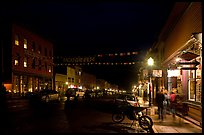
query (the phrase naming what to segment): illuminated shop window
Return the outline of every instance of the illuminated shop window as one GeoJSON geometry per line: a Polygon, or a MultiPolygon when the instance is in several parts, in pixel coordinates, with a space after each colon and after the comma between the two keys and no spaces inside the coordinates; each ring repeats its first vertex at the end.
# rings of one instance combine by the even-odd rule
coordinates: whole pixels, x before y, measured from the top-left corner
{"type": "Polygon", "coordinates": [[[195,70],[190,70],[189,72],[188,87],[188,93],[189,97],[188,99],[192,101],[201,102],[202,95],[201,86],[202,85],[201,82],[201,78],[198,76],[199,74],[200,70],[199,72],[199,68],[196,72],[197,76],[196,74],[196,79],[195,78],[195,70]]]}
{"type": "Polygon", "coordinates": [[[19,65],[19,61],[17,60],[15,60],[14,63],[14,65],[19,65]]]}
{"type": "Polygon", "coordinates": [[[27,39],[24,39],[24,49],[27,49],[27,39]]]}
{"type": "Polygon", "coordinates": [[[19,45],[19,35],[15,35],[15,45],[19,45]]]}
{"type": "Polygon", "coordinates": [[[24,61],[24,67],[27,67],[27,58],[25,56],[24,61]]]}

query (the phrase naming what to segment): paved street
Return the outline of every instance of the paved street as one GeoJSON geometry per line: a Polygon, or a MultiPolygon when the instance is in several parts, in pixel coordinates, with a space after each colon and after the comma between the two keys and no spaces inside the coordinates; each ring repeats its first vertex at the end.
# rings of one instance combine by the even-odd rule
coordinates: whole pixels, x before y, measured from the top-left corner
{"type": "MultiPolygon", "coordinates": [[[[122,123],[118,124],[113,123],[111,118],[112,114],[111,110],[112,110],[110,99],[105,99],[96,100],[88,102],[80,102],[76,105],[72,104],[66,109],[64,108],[65,104],[64,100],[59,103],[58,102],[54,102],[46,104],[42,104],[37,106],[31,105],[28,100],[22,99],[18,99],[14,100],[9,100],[7,103],[7,112],[5,112],[3,116],[1,113],[1,124],[0,129],[1,133],[145,133],[147,132],[134,125],[135,126],[130,127],[132,121],[131,121],[126,118],[122,123]]],[[[171,115],[167,115],[163,122],[157,119],[158,115],[149,112],[154,124],[153,129],[155,133],[202,133],[202,128],[199,127],[181,118],[177,117],[174,120],[171,115]]]]}
{"type": "MultiPolygon", "coordinates": [[[[102,109],[97,103],[93,104],[80,102],[76,105],[71,104],[73,105],[65,111],[64,106],[64,102],[59,103],[55,102],[47,104],[43,104],[40,106],[31,106],[27,100],[21,100],[17,101],[9,101],[8,113],[3,117],[5,121],[1,121],[2,126],[0,127],[1,133],[124,133],[135,132],[135,126],[130,127],[131,121],[127,119],[121,124],[116,124],[112,122],[110,108],[107,104],[103,104],[102,109]],[[12,105],[16,102],[16,106],[12,105]]],[[[145,131],[140,131],[143,132],[145,131]]]]}

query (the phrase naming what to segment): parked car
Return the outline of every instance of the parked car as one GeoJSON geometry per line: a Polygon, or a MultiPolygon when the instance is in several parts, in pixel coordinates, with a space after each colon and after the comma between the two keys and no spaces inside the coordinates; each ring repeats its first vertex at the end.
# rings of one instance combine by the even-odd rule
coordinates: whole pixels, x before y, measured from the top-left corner
{"type": "Polygon", "coordinates": [[[76,95],[79,95],[79,97],[83,97],[85,93],[83,90],[79,89],[80,90],[76,91],[76,95]]]}
{"type": "Polygon", "coordinates": [[[86,90],[84,96],[85,99],[93,98],[96,97],[96,93],[92,90],[86,90]]]}
{"type": "Polygon", "coordinates": [[[46,90],[42,90],[38,92],[34,92],[32,95],[31,100],[40,101],[46,102],[55,101],[60,101],[61,100],[59,92],[55,90],[51,90],[45,89],[46,90]]]}
{"type": "Polygon", "coordinates": [[[138,107],[139,106],[139,102],[137,98],[132,94],[120,94],[116,95],[116,97],[114,99],[114,103],[117,104],[122,104],[127,102],[131,105],[135,107],[138,107]]]}
{"type": "Polygon", "coordinates": [[[77,88],[68,88],[65,93],[66,97],[69,97],[71,99],[69,100],[74,100],[74,99],[79,93],[79,96],[82,96],[83,94],[84,93],[79,91],[81,90],[77,88]]]}
{"type": "Polygon", "coordinates": [[[101,90],[97,90],[96,89],[95,94],[97,98],[103,97],[103,91],[101,90]]]}

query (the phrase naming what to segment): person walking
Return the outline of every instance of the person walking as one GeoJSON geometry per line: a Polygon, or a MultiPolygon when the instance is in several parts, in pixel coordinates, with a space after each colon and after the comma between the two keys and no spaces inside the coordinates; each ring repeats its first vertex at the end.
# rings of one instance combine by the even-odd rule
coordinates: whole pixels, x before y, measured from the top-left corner
{"type": "Polygon", "coordinates": [[[158,91],[156,95],[156,101],[158,109],[158,119],[161,119],[163,122],[163,111],[164,107],[163,104],[164,98],[165,98],[163,93],[163,89],[162,89],[158,91]]]}
{"type": "Polygon", "coordinates": [[[176,106],[176,90],[177,89],[173,88],[171,93],[170,96],[170,105],[171,111],[173,118],[175,118],[176,108],[175,110],[176,106]]]}
{"type": "Polygon", "coordinates": [[[163,92],[164,96],[163,107],[163,115],[165,119],[166,117],[167,108],[169,107],[169,99],[170,97],[168,95],[168,91],[165,89],[163,92]]]}
{"type": "Polygon", "coordinates": [[[67,98],[67,100],[65,102],[65,107],[64,105],[65,110],[69,108],[70,108],[71,103],[70,105],[70,103],[71,91],[67,90],[65,93],[65,95],[67,98]]]}

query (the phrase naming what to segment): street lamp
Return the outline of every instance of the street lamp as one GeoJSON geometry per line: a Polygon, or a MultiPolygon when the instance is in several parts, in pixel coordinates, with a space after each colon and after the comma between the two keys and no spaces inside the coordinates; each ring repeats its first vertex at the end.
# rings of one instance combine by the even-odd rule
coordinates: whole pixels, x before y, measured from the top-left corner
{"type": "Polygon", "coordinates": [[[150,57],[148,60],[148,64],[149,66],[153,66],[154,65],[154,61],[153,58],[150,57]]]}
{"type": "MultiPolygon", "coordinates": [[[[152,73],[150,73],[150,77],[149,90],[149,106],[151,106],[151,97],[152,89],[151,91],[152,87],[152,80],[151,79],[152,73]]],[[[152,67],[154,65],[154,61],[153,58],[150,57],[147,62],[148,64],[148,66],[152,67]]],[[[151,70],[151,72],[152,72],[152,71],[151,70]]]]}

